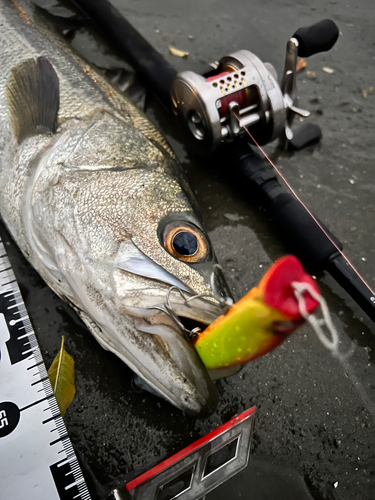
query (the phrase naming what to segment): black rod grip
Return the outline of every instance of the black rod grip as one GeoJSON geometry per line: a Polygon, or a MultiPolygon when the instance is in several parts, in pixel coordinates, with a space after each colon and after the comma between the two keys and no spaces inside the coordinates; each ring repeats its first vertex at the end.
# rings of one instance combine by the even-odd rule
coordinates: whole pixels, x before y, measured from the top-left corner
{"type": "Polygon", "coordinates": [[[108,0],[73,0],[76,5],[85,13],[89,16],[110,41],[117,52],[131,64],[139,76],[149,88],[169,111],[171,108],[170,90],[177,71],[150,45],[119,12],[108,0]]]}
{"type": "Polygon", "coordinates": [[[298,49],[298,56],[303,57],[308,57],[314,54],[330,50],[338,39],[339,33],[338,26],[331,20],[327,19],[319,22],[311,26],[299,28],[292,37],[297,39],[299,44],[298,49]]]}
{"type": "Polygon", "coordinates": [[[269,205],[269,213],[281,240],[289,251],[291,251],[300,258],[306,268],[313,274],[318,273],[325,269],[329,260],[340,254],[338,250],[325,233],[327,233],[341,251],[342,245],[319,220],[319,224],[324,228],[324,232],[297,199],[289,193],[285,192],[270,198],[269,205]]]}
{"type": "MultiPolygon", "coordinates": [[[[327,263],[339,254],[338,250],[299,201],[282,187],[274,173],[251,149],[248,144],[240,142],[230,149],[230,158],[235,161],[238,181],[252,191],[257,191],[265,206],[286,249],[298,256],[308,271],[314,274],[321,272],[326,268],[327,263]]],[[[319,222],[332,240],[341,249],[342,245],[328,229],[319,222]]]]}

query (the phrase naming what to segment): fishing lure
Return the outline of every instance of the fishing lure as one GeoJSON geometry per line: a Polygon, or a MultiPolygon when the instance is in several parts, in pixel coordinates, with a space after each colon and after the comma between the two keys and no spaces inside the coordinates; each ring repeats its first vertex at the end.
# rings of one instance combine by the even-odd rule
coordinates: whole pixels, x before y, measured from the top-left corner
{"type": "MultiPolygon", "coordinates": [[[[197,336],[192,342],[200,357],[207,368],[212,370],[225,368],[235,365],[241,365],[257,358],[271,351],[286,339],[305,320],[301,315],[293,284],[298,283],[305,283],[311,286],[316,293],[320,295],[319,289],[315,281],[304,270],[299,260],[293,256],[286,256],[277,260],[265,274],[257,287],[253,288],[241,299],[230,308],[226,314],[222,315],[197,336]]],[[[306,310],[309,315],[318,307],[319,302],[306,292],[304,296],[306,310]]]]}

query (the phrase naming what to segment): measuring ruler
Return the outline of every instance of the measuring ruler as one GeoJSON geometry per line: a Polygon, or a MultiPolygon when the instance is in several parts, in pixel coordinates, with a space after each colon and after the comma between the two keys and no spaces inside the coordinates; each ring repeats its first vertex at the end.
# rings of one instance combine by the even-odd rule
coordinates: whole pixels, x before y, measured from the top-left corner
{"type": "Polygon", "coordinates": [[[87,500],[91,498],[57,404],[34,332],[31,325],[22,297],[3,244],[0,237],[0,500],[18,499],[25,498],[29,500],[70,500],[74,499],[87,500]]]}

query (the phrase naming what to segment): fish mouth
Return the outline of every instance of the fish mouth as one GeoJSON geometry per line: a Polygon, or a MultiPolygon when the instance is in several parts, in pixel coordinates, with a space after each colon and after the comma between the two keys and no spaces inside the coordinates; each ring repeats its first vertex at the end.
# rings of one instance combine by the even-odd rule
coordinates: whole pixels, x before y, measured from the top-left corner
{"type": "Polygon", "coordinates": [[[215,410],[218,400],[215,387],[207,370],[195,349],[190,342],[194,335],[203,330],[224,312],[223,306],[226,301],[223,297],[215,296],[207,285],[207,294],[195,294],[193,290],[142,253],[133,246],[126,258],[116,259],[112,275],[116,307],[119,312],[131,318],[135,329],[139,335],[153,343],[160,359],[169,375],[160,374],[154,377],[148,366],[141,363],[133,363],[131,368],[154,392],[184,411],[200,418],[208,416],[215,410]],[[131,289],[124,284],[130,281],[134,284],[131,289]]]}
{"type": "MultiPolygon", "coordinates": [[[[174,290],[169,290],[162,299],[155,299],[154,304],[146,308],[136,307],[122,303],[122,310],[134,318],[134,327],[142,333],[158,339],[163,344],[163,351],[162,355],[166,363],[173,362],[184,379],[183,385],[172,387],[162,380],[156,380],[142,375],[141,371],[136,371],[151,389],[162,397],[187,413],[199,418],[205,418],[212,414],[218,404],[218,395],[209,373],[194,348],[190,343],[191,338],[190,333],[198,330],[204,330],[222,311],[219,306],[198,297],[190,296],[196,302],[194,306],[190,303],[186,304],[182,295],[174,290]],[[169,294],[168,308],[165,308],[165,301],[169,294]]],[[[143,298],[150,301],[150,296],[145,294],[143,298]]],[[[131,298],[127,298],[128,304],[132,302],[131,298]]]]}
{"type": "Polygon", "coordinates": [[[121,303],[121,310],[134,319],[134,325],[138,332],[159,340],[163,347],[162,356],[167,364],[172,363],[177,369],[184,381],[182,385],[173,387],[162,379],[156,380],[144,373],[141,366],[136,372],[154,392],[187,413],[200,418],[208,417],[216,408],[218,400],[216,389],[206,368],[191,343],[191,333],[204,330],[222,311],[218,305],[192,295],[188,298],[194,298],[194,306],[190,303],[186,304],[187,297],[183,298],[180,293],[169,289],[163,297],[154,297],[152,301],[147,293],[137,295],[137,300],[146,301],[151,305],[145,307],[135,306],[131,297],[121,303]],[[168,307],[166,307],[167,296],[169,296],[168,307]]]}

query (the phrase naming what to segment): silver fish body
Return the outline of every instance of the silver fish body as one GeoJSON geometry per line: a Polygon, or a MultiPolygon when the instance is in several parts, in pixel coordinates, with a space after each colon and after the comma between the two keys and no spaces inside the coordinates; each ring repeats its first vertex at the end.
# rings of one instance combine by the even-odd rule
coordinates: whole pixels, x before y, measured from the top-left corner
{"type": "MultiPolygon", "coordinates": [[[[56,293],[71,304],[103,347],[115,353],[156,392],[180,409],[197,416],[207,415],[214,410],[218,398],[209,374],[173,319],[162,311],[167,304],[177,318],[208,324],[223,312],[216,299],[199,297],[187,302],[187,298],[200,294],[213,295],[212,285],[223,297],[228,294],[208,238],[194,209],[194,202],[175,158],[162,136],[140,111],[114,89],[40,20],[32,5],[23,1],[0,0],[0,162],[1,216],[27,259],[56,293]],[[33,131],[26,112],[34,103],[37,108],[54,99],[52,90],[28,98],[27,89],[44,85],[51,68],[56,77],[52,85],[59,98],[55,129],[51,130],[36,123],[33,131]],[[188,252],[183,247],[181,255],[173,248],[175,235],[182,232],[188,239],[188,252]],[[41,83],[35,83],[41,73],[41,83]]],[[[45,120],[42,112],[36,122],[45,120]]]]}

